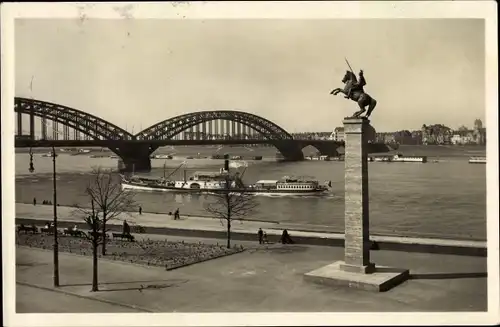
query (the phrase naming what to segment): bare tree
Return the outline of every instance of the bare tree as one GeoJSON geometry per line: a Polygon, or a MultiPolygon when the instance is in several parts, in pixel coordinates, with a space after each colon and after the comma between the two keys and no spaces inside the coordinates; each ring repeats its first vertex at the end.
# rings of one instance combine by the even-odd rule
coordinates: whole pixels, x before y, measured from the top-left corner
{"type": "Polygon", "coordinates": [[[209,213],[221,219],[221,221],[226,223],[227,231],[227,248],[230,248],[231,244],[231,229],[232,221],[239,220],[248,215],[251,214],[258,204],[253,196],[243,184],[237,175],[233,176],[227,173],[224,183],[224,189],[214,194],[213,193],[214,201],[205,205],[205,210],[209,213]]]}
{"type": "Polygon", "coordinates": [[[92,291],[97,293],[98,289],[98,248],[102,234],[99,233],[99,223],[98,214],[95,210],[94,202],[92,200],[92,214],[85,219],[87,223],[91,229],[91,231],[89,235],[86,236],[90,238],[92,244],[93,266],[92,291]]]}
{"type": "MultiPolygon", "coordinates": [[[[113,172],[109,170],[105,170],[98,168],[93,170],[93,176],[86,188],[85,193],[89,196],[91,204],[91,208],[76,206],[76,210],[75,214],[81,214],[90,229],[89,233],[79,232],[79,234],[84,236],[92,243],[93,265],[93,270],[92,291],[98,291],[98,249],[100,244],[105,248],[106,238],[106,223],[112,219],[116,219],[121,213],[129,213],[134,206],[133,194],[125,192],[122,190],[113,172]]],[[[105,250],[103,249],[103,255],[105,255],[105,250]]]]}
{"type": "Polygon", "coordinates": [[[100,168],[93,169],[92,177],[87,186],[85,192],[94,204],[96,208],[102,216],[100,219],[100,224],[102,228],[102,255],[106,256],[106,238],[105,236],[107,231],[106,226],[109,221],[116,219],[123,214],[128,214],[136,209],[137,206],[133,198],[133,193],[126,192],[121,187],[119,176],[111,170],[107,170],[100,168]]]}
{"type": "Polygon", "coordinates": [[[90,230],[88,234],[82,231],[77,232],[79,235],[84,237],[91,242],[92,248],[93,266],[92,291],[97,293],[98,289],[98,248],[103,242],[103,236],[100,229],[102,222],[99,211],[95,207],[94,201],[91,199],[91,209],[82,207],[76,206],[76,210],[75,214],[82,214],[84,220],[88,226],[90,230]]]}

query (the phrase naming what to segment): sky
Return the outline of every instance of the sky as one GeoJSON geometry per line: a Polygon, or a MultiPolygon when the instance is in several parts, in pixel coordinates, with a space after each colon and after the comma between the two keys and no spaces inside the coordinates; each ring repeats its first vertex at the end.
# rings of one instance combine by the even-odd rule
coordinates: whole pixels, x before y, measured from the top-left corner
{"type": "Polygon", "coordinates": [[[475,118],[485,121],[485,58],[484,21],[468,19],[355,19],[302,20],[291,19],[247,20],[172,20],[132,19],[123,20],[17,19],[15,25],[15,94],[56,103],[91,113],[128,130],[138,131],[163,120],[185,113],[209,110],[240,110],[261,116],[274,122],[289,132],[331,131],[358,108],[355,102],[329,94],[333,88],[342,87],[341,79],[348,68],[345,61],[346,56],[356,73],[363,68],[367,84],[364,90],[377,100],[378,104],[371,117],[372,124],[377,131],[415,130],[426,124],[442,123],[454,129],[462,125],[472,127],[475,118]]]}

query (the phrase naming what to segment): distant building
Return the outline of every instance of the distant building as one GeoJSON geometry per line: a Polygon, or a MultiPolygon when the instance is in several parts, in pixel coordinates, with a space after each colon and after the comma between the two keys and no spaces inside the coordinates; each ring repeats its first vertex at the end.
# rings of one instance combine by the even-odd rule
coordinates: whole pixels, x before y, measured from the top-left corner
{"type": "Polygon", "coordinates": [[[471,130],[464,126],[459,127],[458,130],[454,131],[451,140],[451,144],[461,145],[470,144],[481,145],[485,145],[486,141],[486,129],[482,127],[482,122],[479,118],[474,121],[474,128],[471,130]]]}
{"type": "Polygon", "coordinates": [[[453,135],[451,139],[451,143],[455,145],[459,145],[474,144],[475,142],[474,138],[473,131],[467,131],[456,131],[453,135]]]}
{"type": "Polygon", "coordinates": [[[453,132],[450,128],[441,124],[437,124],[428,126],[424,124],[421,129],[422,137],[422,144],[427,145],[433,144],[438,145],[451,144],[451,140],[453,132]]]}
{"type": "Polygon", "coordinates": [[[336,127],[330,136],[329,139],[334,141],[341,142],[345,140],[345,138],[344,127],[336,127]]]}
{"type": "Polygon", "coordinates": [[[378,143],[396,143],[395,138],[395,136],[393,132],[381,132],[375,134],[374,141],[378,143]]]}
{"type": "Polygon", "coordinates": [[[407,130],[402,130],[394,133],[394,137],[395,143],[408,145],[414,143],[413,140],[411,132],[407,130]]]}
{"type": "Polygon", "coordinates": [[[480,119],[476,119],[474,123],[474,127],[473,132],[474,142],[479,145],[485,145],[486,143],[486,130],[483,126],[482,122],[480,119]]]}
{"type": "Polygon", "coordinates": [[[422,131],[420,130],[416,130],[418,131],[412,131],[411,134],[412,140],[412,144],[419,145],[423,144],[422,143],[422,131]]]}

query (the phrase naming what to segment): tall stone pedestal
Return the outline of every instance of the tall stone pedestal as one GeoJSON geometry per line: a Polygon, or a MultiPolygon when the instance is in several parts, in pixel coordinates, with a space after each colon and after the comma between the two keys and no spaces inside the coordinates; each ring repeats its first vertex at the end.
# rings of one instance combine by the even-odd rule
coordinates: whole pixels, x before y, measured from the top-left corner
{"type": "Polygon", "coordinates": [[[345,147],[345,246],[344,261],[339,261],[305,274],[305,278],[322,284],[341,285],[375,291],[384,291],[406,280],[409,275],[409,270],[377,266],[370,261],[369,216],[368,169],[368,133],[370,129],[369,120],[365,118],[347,118],[344,121],[345,147]]]}

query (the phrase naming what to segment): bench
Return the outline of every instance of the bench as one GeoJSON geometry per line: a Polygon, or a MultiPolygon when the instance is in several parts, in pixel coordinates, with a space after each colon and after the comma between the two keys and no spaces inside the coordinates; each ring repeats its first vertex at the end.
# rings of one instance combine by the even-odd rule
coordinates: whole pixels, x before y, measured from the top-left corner
{"type": "Polygon", "coordinates": [[[145,233],[145,228],[143,226],[137,225],[135,226],[133,226],[133,231],[140,234],[143,233],[145,233]]]}
{"type": "Polygon", "coordinates": [[[75,230],[64,229],[63,233],[66,235],[77,237],[86,237],[86,236],[85,232],[79,230],[73,231],[75,230]]]}
{"type": "MultiPolygon", "coordinates": [[[[49,227],[51,228],[41,228],[41,233],[46,234],[54,234],[54,227],[49,227]]],[[[60,233],[58,230],[58,234],[60,233]]]]}
{"type": "MultiPolygon", "coordinates": [[[[91,230],[88,231],[88,235],[89,237],[93,236],[93,231],[91,230]]],[[[98,236],[101,238],[102,236],[102,231],[98,230],[100,231],[97,231],[98,236]]],[[[109,234],[106,233],[105,235],[106,239],[109,239],[110,238],[109,234]]]]}
{"type": "Polygon", "coordinates": [[[29,232],[33,232],[31,233],[36,234],[38,232],[38,228],[37,227],[33,225],[31,226],[19,225],[17,229],[18,233],[22,231],[24,231],[26,235],[29,232]]]}
{"type": "Polygon", "coordinates": [[[116,233],[112,233],[113,238],[120,238],[121,240],[126,239],[127,239],[132,242],[136,241],[134,236],[130,234],[116,233]]]}

